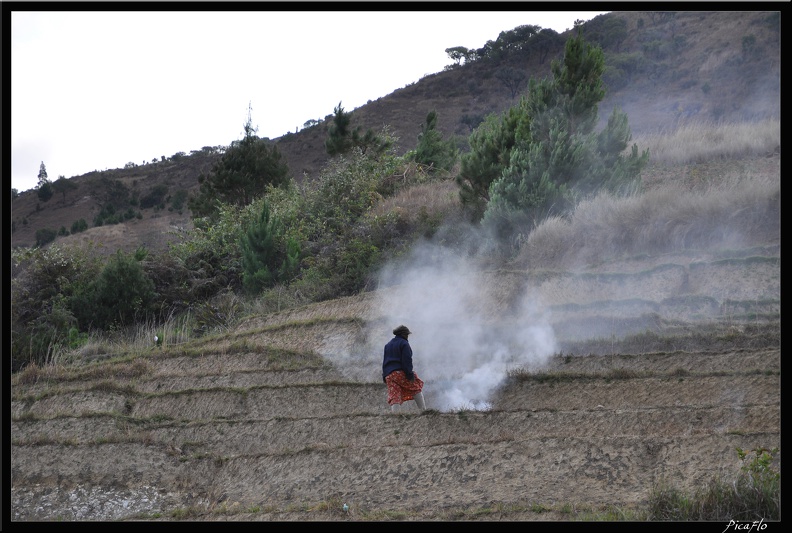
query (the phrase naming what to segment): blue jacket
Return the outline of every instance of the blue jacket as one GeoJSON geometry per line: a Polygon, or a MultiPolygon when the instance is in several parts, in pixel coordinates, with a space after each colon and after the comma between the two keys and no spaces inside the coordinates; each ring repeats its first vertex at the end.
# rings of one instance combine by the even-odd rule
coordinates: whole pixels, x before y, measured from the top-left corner
{"type": "Polygon", "coordinates": [[[412,350],[406,338],[399,336],[395,336],[384,347],[383,367],[382,369],[383,379],[392,372],[398,370],[402,370],[408,379],[413,380],[413,375],[412,350]]]}

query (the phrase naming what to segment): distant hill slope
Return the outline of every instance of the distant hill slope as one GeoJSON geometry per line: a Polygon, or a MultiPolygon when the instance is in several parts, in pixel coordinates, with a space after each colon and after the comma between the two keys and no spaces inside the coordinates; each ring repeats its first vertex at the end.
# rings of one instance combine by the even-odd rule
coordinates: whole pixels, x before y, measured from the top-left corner
{"type": "MultiPolygon", "coordinates": [[[[683,121],[741,121],[780,116],[780,12],[725,11],[721,12],[615,12],[595,18],[584,25],[583,32],[591,41],[601,43],[606,53],[608,92],[600,107],[601,120],[605,122],[615,105],[627,112],[633,133],[667,131],[683,121]]],[[[22,192],[12,204],[11,247],[35,245],[37,229],[70,230],[73,223],[83,218],[91,229],[74,237],[58,238],[64,242],[83,239],[104,243],[105,250],[146,248],[157,249],[173,238],[168,232],[191,225],[189,209],[174,209],[171,201],[162,209],[141,209],[142,219],[133,218],[116,227],[93,227],[93,220],[103,204],[104,179],[119,180],[142,198],[157,186],[167,186],[171,200],[179,191],[194,192],[198,186],[198,175],[209,171],[216,156],[198,151],[189,157],[127,169],[108,169],[70,178],[78,188],[42,204],[33,190],[22,192]]],[[[426,76],[417,82],[354,110],[353,125],[376,130],[386,126],[400,140],[396,151],[402,154],[415,146],[420,128],[430,110],[438,111],[438,129],[447,137],[466,138],[470,131],[463,120],[502,112],[517,101],[496,75],[499,69],[508,67],[524,71],[530,77],[550,76],[550,61],[561,54],[568,32],[543,59],[540,53],[523,52],[508,55],[500,61],[479,61],[426,76]]],[[[314,178],[329,160],[324,148],[328,123],[326,119],[315,126],[274,139],[296,180],[314,178]]]]}

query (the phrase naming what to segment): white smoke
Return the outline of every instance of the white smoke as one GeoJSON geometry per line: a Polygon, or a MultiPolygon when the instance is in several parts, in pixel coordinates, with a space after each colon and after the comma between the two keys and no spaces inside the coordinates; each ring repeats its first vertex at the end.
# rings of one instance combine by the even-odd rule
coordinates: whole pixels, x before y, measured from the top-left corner
{"type": "Polygon", "coordinates": [[[492,396],[512,367],[541,367],[556,350],[555,334],[538,301],[532,297],[530,287],[514,293],[509,285],[505,295],[492,273],[484,274],[476,257],[463,257],[445,248],[426,242],[414,247],[406,258],[385,268],[381,273],[381,287],[378,314],[384,321],[383,328],[370,333],[378,337],[369,339],[369,344],[383,346],[390,338],[386,333],[400,324],[408,326],[412,332],[409,339],[413,352],[414,370],[425,383],[424,391],[430,408],[445,411],[461,409],[487,410],[491,407],[492,396]]]}

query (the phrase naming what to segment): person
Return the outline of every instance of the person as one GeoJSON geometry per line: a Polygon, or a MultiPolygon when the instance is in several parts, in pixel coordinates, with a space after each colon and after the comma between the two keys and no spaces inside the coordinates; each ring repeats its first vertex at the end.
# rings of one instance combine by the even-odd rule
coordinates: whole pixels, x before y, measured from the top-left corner
{"type": "Polygon", "coordinates": [[[387,401],[393,413],[398,413],[401,409],[401,405],[406,401],[414,400],[421,411],[426,409],[424,398],[422,392],[424,383],[415,372],[413,366],[413,353],[407,337],[412,333],[406,326],[401,325],[393,330],[394,337],[385,345],[384,350],[382,369],[383,382],[387,385],[387,401]]]}

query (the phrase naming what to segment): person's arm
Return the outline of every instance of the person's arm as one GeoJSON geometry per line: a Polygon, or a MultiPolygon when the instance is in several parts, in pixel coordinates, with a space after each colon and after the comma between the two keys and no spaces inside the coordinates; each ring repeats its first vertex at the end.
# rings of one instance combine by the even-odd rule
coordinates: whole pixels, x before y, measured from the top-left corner
{"type": "Polygon", "coordinates": [[[402,368],[409,382],[414,380],[414,376],[412,358],[412,351],[411,347],[409,343],[405,342],[402,347],[402,368]]]}

